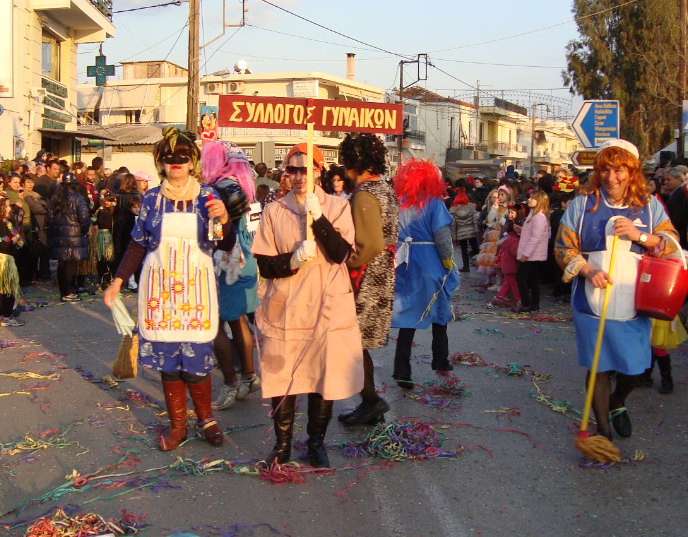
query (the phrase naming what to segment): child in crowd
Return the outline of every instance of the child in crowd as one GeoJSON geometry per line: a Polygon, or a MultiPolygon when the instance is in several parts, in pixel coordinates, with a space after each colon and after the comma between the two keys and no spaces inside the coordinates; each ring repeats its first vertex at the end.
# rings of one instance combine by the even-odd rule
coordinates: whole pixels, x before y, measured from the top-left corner
{"type": "Polygon", "coordinates": [[[489,206],[487,216],[485,220],[486,228],[479,254],[476,259],[476,265],[479,267],[477,271],[486,275],[486,283],[488,290],[497,291],[500,289],[503,283],[503,277],[500,270],[494,266],[494,261],[497,250],[497,242],[500,237],[502,227],[506,222],[507,205],[512,202],[511,193],[510,189],[506,186],[502,184],[497,190],[493,190],[488,197],[488,202],[489,206]],[[493,277],[496,277],[496,283],[491,286],[493,277]]]}
{"type": "Polygon", "coordinates": [[[452,205],[449,211],[453,218],[453,222],[451,226],[451,232],[453,243],[460,246],[462,255],[463,264],[459,272],[470,272],[468,246],[470,243],[471,249],[471,256],[477,255],[478,250],[477,237],[478,233],[477,216],[476,208],[474,203],[470,202],[464,189],[459,187],[456,192],[452,205]]]}
{"type": "MultiPolygon", "coordinates": [[[[504,227],[506,234],[504,242],[500,245],[498,255],[498,262],[501,270],[504,276],[504,282],[494,299],[488,302],[485,306],[489,309],[499,306],[505,307],[510,305],[506,297],[510,290],[518,307],[521,299],[516,280],[516,274],[518,267],[517,254],[519,242],[519,237],[514,228],[514,219],[510,218],[506,223],[504,227]]],[[[515,219],[515,210],[513,215],[515,219]]]]}
{"type": "MultiPolygon", "coordinates": [[[[555,206],[550,216],[550,221],[551,233],[549,241],[549,253],[553,258],[554,252],[554,246],[561,220],[568,206],[575,196],[575,194],[572,189],[570,192],[562,191],[555,192],[552,197],[553,203],[555,206]]],[[[562,281],[563,271],[556,262],[547,265],[548,269],[551,269],[554,275],[554,280],[553,297],[556,297],[556,303],[560,305],[569,303],[571,296],[572,282],[565,283],[562,281]]]]}
{"type": "Polygon", "coordinates": [[[23,247],[23,241],[17,227],[11,223],[8,218],[10,210],[7,196],[4,191],[0,193],[0,326],[7,327],[17,327],[25,324],[12,316],[15,302],[21,295],[18,272],[13,255],[17,249],[23,247]]]}
{"type": "MultiPolygon", "coordinates": [[[[140,212],[142,198],[137,196],[132,198],[129,210],[134,216],[134,218],[137,218],[140,212]]],[[[128,284],[129,290],[137,290],[138,288],[137,278],[135,274],[132,274],[129,279],[128,284]]]]}
{"type": "Polygon", "coordinates": [[[528,201],[529,213],[521,229],[521,237],[518,248],[517,257],[519,264],[516,277],[521,298],[521,304],[515,311],[519,313],[530,312],[539,310],[540,293],[538,267],[540,262],[546,260],[547,256],[549,237],[549,199],[543,191],[535,191],[530,196],[528,201]]]}
{"type": "Polygon", "coordinates": [[[96,215],[98,231],[97,240],[97,265],[99,281],[103,290],[109,286],[113,278],[116,267],[114,259],[114,249],[112,237],[113,220],[114,208],[116,204],[116,196],[105,188],[101,193],[101,205],[96,215]]]}

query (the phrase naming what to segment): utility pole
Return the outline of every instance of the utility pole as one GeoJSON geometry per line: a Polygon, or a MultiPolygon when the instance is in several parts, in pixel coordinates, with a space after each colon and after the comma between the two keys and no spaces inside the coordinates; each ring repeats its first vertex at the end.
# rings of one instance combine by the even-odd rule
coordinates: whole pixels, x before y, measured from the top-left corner
{"type": "Polygon", "coordinates": [[[198,129],[198,113],[200,86],[199,71],[199,35],[200,13],[200,0],[189,0],[189,24],[188,59],[188,77],[187,100],[186,129],[192,132],[196,133],[198,129]]]}
{"type": "Polygon", "coordinates": [[[480,103],[480,82],[478,79],[477,83],[476,112],[476,151],[480,150],[479,146],[482,144],[482,139],[480,125],[480,109],[479,111],[480,103]]]}
{"type": "Polygon", "coordinates": [[[530,177],[533,178],[535,174],[534,173],[534,156],[535,134],[535,112],[537,104],[533,102],[532,106],[531,121],[531,137],[530,160],[530,177]]]}
{"type": "Polygon", "coordinates": [[[683,102],[686,97],[685,86],[686,88],[686,27],[688,23],[686,0],[680,0],[680,32],[679,55],[679,70],[678,91],[678,137],[676,138],[677,146],[677,157],[681,160],[684,156],[684,147],[683,102]]]}
{"type": "Polygon", "coordinates": [[[404,108],[403,91],[404,87],[403,80],[404,60],[401,60],[399,66],[400,72],[400,76],[399,99],[402,106],[402,134],[398,138],[398,149],[397,170],[402,164],[402,157],[403,143],[404,133],[405,127],[403,127],[404,123],[404,108]]]}

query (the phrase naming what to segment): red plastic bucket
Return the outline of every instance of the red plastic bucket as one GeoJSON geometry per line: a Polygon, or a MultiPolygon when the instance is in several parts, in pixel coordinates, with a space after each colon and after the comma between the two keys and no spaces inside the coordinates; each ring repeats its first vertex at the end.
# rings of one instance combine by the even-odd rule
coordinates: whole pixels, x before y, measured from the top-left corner
{"type": "Polygon", "coordinates": [[[688,294],[688,271],[686,267],[686,261],[683,252],[680,248],[682,260],[643,256],[640,261],[638,269],[638,276],[635,294],[635,304],[638,315],[646,316],[657,319],[670,321],[676,317],[688,294]]]}

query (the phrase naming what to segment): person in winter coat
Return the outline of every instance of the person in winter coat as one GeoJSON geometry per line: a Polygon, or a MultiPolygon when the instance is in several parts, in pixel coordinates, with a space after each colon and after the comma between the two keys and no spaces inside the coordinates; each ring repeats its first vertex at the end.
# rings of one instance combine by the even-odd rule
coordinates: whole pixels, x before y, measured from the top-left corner
{"type": "Polygon", "coordinates": [[[307,394],[307,451],[310,464],[318,469],[330,466],[324,439],[332,414],[333,401],[351,397],[363,387],[363,351],[350,279],[342,264],[353,251],[355,231],[349,203],[342,198],[327,195],[320,186],[314,185],[314,192],[308,192],[307,177],[308,168],[312,167],[317,183],[324,164],[324,158],[319,148],[313,145],[313,160],[308,162],[306,143],[301,143],[291,148],[286,158],[286,169],[294,188],[283,198],[266,206],[252,245],[252,251],[264,280],[259,289],[260,302],[256,312],[256,322],[263,335],[261,362],[263,398],[271,398],[276,443],[265,461],[267,465],[288,463],[291,459],[292,444],[297,394],[307,394]],[[314,240],[306,238],[307,212],[311,213],[314,240]]]}
{"type": "Polygon", "coordinates": [[[464,190],[459,188],[449,211],[453,218],[453,222],[451,225],[451,232],[453,243],[460,245],[461,249],[463,265],[459,272],[470,272],[468,246],[470,243],[471,249],[471,256],[476,255],[478,251],[477,237],[478,233],[477,216],[476,208],[474,203],[470,202],[464,190]]]}
{"type": "Polygon", "coordinates": [[[38,271],[38,265],[39,257],[43,252],[47,251],[48,239],[46,225],[46,216],[48,204],[38,193],[33,190],[35,182],[34,177],[30,175],[26,175],[22,181],[24,188],[24,199],[29,207],[31,215],[32,239],[32,251],[30,257],[30,274],[33,279],[39,276],[38,271]]]}
{"type": "Polygon", "coordinates": [[[514,310],[518,313],[538,311],[540,294],[538,270],[538,262],[547,259],[549,233],[549,199],[544,191],[534,191],[527,202],[530,212],[521,230],[521,237],[517,254],[517,258],[520,263],[516,274],[516,278],[521,298],[521,306],[514,310]]]}
{"type": "Polygon", "coordinates": [[[58,260],[57,277],[62,302],[74,302],[82,300],[77,295],[72,293],[72,280],[75,274],[79,261],[88,259],[88,232],[91,224],[88,206],[76,189],[78,182],[74,174],[66,172],[55,196],[49,203],[47,217],[52,239],[52,246],[50,250],[50,258],[58,260]]]}
{"type": "Polygon", "coordinates": [[[504,276],[504,283],[493,300],[487,303],[487,308],[491,309],[497,306],[507,306],[506,296],[510,290],[515,301],[519,302],[521,298],[516,279],[516,275],[519,263],[517,260],[517,255],[520,239],[514,228],[515,222],[515,218],[509,218],[505,224],[506,236],[504,241],[499,247],[498,255],[500,268],[504,276]]]}

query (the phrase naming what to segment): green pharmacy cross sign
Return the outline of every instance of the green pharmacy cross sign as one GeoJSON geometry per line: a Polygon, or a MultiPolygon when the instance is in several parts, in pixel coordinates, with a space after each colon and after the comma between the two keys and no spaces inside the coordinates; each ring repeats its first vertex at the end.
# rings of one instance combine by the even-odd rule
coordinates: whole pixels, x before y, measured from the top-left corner
{"type": "Polygon", "coordinates": [[[104,86],[106,83],[106,77],[115,75],[115,65],[106,65],[106,56],[102,55],[96,56],[95,66],[87,66],[87,77],[95,77],[96,81],[96,86],[104,86]]]}

